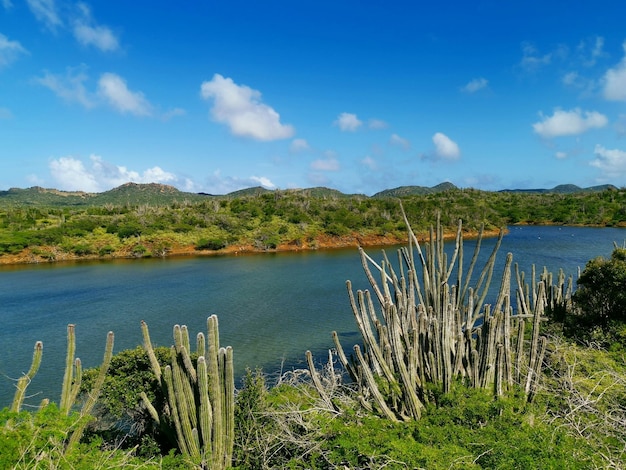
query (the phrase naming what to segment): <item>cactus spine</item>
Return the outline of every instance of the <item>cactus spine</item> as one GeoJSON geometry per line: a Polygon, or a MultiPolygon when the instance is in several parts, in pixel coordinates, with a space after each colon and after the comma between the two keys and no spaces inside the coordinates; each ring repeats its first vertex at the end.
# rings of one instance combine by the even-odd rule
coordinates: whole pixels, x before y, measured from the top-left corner
{"type": "Polygon", "coordinates": [[[212,315],[207,320],[207,339],[202,332],[197,335],[197,358],[195,365],[189,351],[190,344],[187,326],[174,325],[174,346],[172,346],[170,363],[162,369],[157,360],[151,343],[147,323],[141,322],[144,345],[150,359],[155,375],[161,383],[168,401],[168,409],[160,413],[149,401],[144,392],[142,397],[149,412],[159,424],[173,428],[180,451],[195,465],[201,468],[222,469],[231,466],[234,438],[234,379],[233,352],[231,347],[220,347],[217,315],[212,315]]]}
{"type": "Polygon", "coordinates": [[[462,226],[459,220],[454,251],[449,261],[444,249],[444,236],[439,217],[435,228],[430,230],[430,242],[423,251],[403,211],[409,237],[409,246],[398,250],[399,270],[395,270],[383,250],[383,260],[378,264],[360,248],[361,263],[372,289],[353,293],[350,281],[346,283],[352,311],[363,340],[363,352],[359,346],[354,346],[354,360],[348,361],[335,331],[333,337],[339,359],[362,392],[360,400],[369,409],[374,409],[387,418],[394,420],[419,419],[425,403],[430,399],[429,383],[446,393],[456,379],[472,387],[492,390],[498,397],[517,383],[526,393],[527,399],[531,400],[536,390],[547,341],[540,337],[539,326],[547,302],[564,303],[571,290],[565,287],[564,275],[559,276],[557,288],[544,286],[553,279],[545,271],[536,284],[534,266],[530,289],[516,268],[518,313],[514,315],[511,303],[511,278],[512,254],[507,255],[498,295],[494,307],[484,303],[491,283],[496,257],[503,235],[501,231],[494,248],[474,283],[471,276],[476,267],[483,232],[481,228],[468,270],[464,272],[462,226]],[[529,346],[524,341],[525,319],[532,319],[532,336],[529,346]],[[372,297],[378,300],[379,310],[375,309],[372,297]]]}

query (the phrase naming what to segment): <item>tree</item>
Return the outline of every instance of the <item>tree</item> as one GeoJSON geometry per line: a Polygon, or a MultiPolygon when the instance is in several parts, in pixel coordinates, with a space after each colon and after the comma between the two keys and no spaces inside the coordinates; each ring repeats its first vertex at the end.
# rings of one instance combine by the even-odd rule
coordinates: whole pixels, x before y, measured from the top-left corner
{"type": "Polygon", "coordinates": [[[615,247],[609,260],[599,256],[589,261],[577,282],[578,287],[572,298],[577,309],[577,318],[581,336],[594,339],[594,332],[601,332],[603,342],[614,343],[618,339],[620,329],[623,329],[626,323],[626,247],[615,247]]]}

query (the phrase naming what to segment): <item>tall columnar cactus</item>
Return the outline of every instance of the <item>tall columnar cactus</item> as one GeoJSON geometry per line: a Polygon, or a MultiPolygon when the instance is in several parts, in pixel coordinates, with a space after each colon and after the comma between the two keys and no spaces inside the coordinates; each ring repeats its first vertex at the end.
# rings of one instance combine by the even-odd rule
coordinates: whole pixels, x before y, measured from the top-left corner
{"type": "Polygon", "coordinates": [[[27,388],[37,372],[41,364],[43,349],[43,343],[38,340],[35,344],[32,362],[29,371],[26,373],[17,381],[16,390],[10,410],[14,412],[19,412],[21,409],[27,388]]]}
{"type": "MultiPolygon", "coordinates": [[[[75,325],[69,324],[67,328],[67,347],[66,362],[59,408],[64,414],[68,415],[75,410],[76,402],[82,379],[82,366],[79,358],[75,358],[75,325]]],[[[113,355],[114,335],[112,331],[108,332],[104,356],[98,377],[93,387],[87,394],[80,411],[80,419],[70,432],[67,444],[68,448],[78,442],[81,438],[87,423],[86,417],[90,414],[98,398],[113,355]]],[[[18,380],[16,393],[10,411],[20,411],[25,394],[26,388],[38,370],[42,359],[43,343],[39,340],[35,345],[32,363],[29,371],[18,380]]],[[[41,407],[45,406],[50,402],[47,398],[41,401],[41,407]]]]}
{"type": "MultiPolygon", "coordinates": [[[[65,373],[61,399],[62,406],[60,409],[68,415],[74,405],[79,391],[82,377],[82,368],[80,358],[73,359],[73,355],[75,348],[75,344],[74,325],[68,325],[68,351],[66,361],[66,369],[65,373]],[[72,371],[76,371],[76,376],[72,382],[72,371]]],[[[108,331],[103,361],[99,368],[99,372],[95,382],[92,388],[86,395],[80,411],[81,418],[85,418],[89,416],[100,394],[113,356],[114,338],[113,331],[108,331]]],[[[78,423],[72,433],[68,442],[68,447],[78,443],[82,437],[85,428],[88,423],[86,419],[82,419],[78,423]]]]}
{"type": "Polygon", "coordinates": [[[464,271],[462,228],[460,220],[456,234],[455,248],[450,260],[444,250],[444,233],[438,216],[436,228],[430,230],[430,242],[423,251],[405,216],[409,237],[409,246],[398,250],[399,270],[395,269],[383,251],[383,261],[377,263],[360,248],[360,253],[363,267],[372,289],[354,292],[349,280],[347,286],[352,311],[363,339],[362,346],[355,345],[352,360],[348,359],[335,331],[333,337],[338,356],[351,377],[359,385],[361,403],[392,420],[419,419],[433,385],[446,393],[454,380],[460,380],[471,387],[489,389],[496,395],[501,395],[516,383],[522,387],[530,401],[536,389],[546,344],[539,334],[539,326],[547,301],[545,279],[532,286],[532,300],[528,294],[530,290],[518,273],[518,310],[515,315],[511,303],[511,276],[512,254],[507,255],[499,292],[494,305],[485,304],[491,281],[496,257],[503,235],[502,231],[476,281],[472,280],[482,241],[481,229],[468,269],[464,271]],[[526,344],[524,334],[525,322],[532,319],[532,336],[530,344],[526,344]]]}
{"type": "Polygon", "coordinates": [[[180,451],[191,460],[193,464],[202,468],[221,469],[231,466],[234,438],[234,381],[233,352],[231,347],[220,347],[217,315],[212,315],[207,319],[208,338],[201,331],[197,336],[195,365],[190,353],[190,344],[187,326],[174,325],[174,344],[171,348],[171,361],[162,369],[157,359],[151,342],[147,324],[142,321],[142,331],[144,339],[144,346],[150,359],[155,375],[160,382],[168,401],[168,409],[157,411],[143,392],[142,397],[149,412],[160,426],[173,428],[180,451]]]}
{"type": "Polygon", "coordinates": [[[66,414],[69,414],[77,396],[82,379],[82,364],[80,358],[75,358],[75,324],[69,324],[67,328],[67,343],[66,362],[62,388],[61,397],[59,405],[59,409],[66,414]]]}

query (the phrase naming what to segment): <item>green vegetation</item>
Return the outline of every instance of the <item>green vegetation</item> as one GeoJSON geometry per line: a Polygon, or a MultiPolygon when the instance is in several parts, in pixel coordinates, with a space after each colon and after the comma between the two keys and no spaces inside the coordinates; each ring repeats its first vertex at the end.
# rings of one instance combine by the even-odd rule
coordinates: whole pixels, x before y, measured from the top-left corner
{"type": "Polygon", "coordinates": [[[397,199],[402,200],[409,222],[421,238],[428,233],[432,214],[439,212],[445,231],[455,232],[458,219],[462,219],[466,232],[475,233],[483,226],[493,232],[508,224],[558,224],[612,226],[626,226],[626,190],[613,188],[573,192],[492,192],[457,188],[449,183],[425,190],[414,187],[399,188],[370,197],[362,195],[347,195],[325,188],[269,191],[255,188],[223,196],[183,193],[169,186],[128,184],[104,193],[87,195],[32,188],[28,190],[9,190],[0,195],[0,258],[25,252],[25,261],[50,261],[66,259],[104,257],[162,257],[182,252],[186,253],[219,252],[227,248],[264,251],[280,248],[306,249],[319,248],[320,239],[344,238],[355,244],[368,239],[374,242],[384,236],[388,241],[401,242],[407,239],[397,199]]]}
{"type": "Polygon", "coordinates": [[[208,335],[205,339],[204,333],[198,333],[195,362],[191,357],[189,335],[186,326],[174,325],[174,345],[171,349],[170,363],[162,369],[152,346],[147,325],[142,321],[144,344],[154,373],[167,400],[168,408],[162,407],[156,408],[150,400],[145,392],[141,393],[142,402],[154,419],[167,435],[175,435],[177,445],[185,460],[195,467],[208,468],[217,470],[231,467],[234,438],[234,394],[233,353],[231,347],[220,348],[217,316],[213,315],[207,319],[208,335]]]}
{"type": "Polygon", "coordinates": [[[616,246],[609,259],[598,257],[589,261],[577,280],[577,289],[572,296],[571,301],[557,307],[549,312],[551,327],[566,336],[582,342],[593,343],[603,348],[607,348],[614,351],[626,351],[626,248],[616,246]]]}
{"type": "MultiPolygon", "coordinates": [[[[392,421],[420,419],[427,404],[436,400],[436,395],[449,393],[454,382],[459,381],[471,388],[490,390],[497,398],[505,395],[505,391],[520,387],[530,402],[536,391],[546,347],[546,337],[540,337],[539,328],[547,301],[546,290],[553,288],[542,279],[533,287],[533,301],[529,296],[530,287],[520,281],[516,294],[521,308],[514,314],[511,300],[511,273],[512,255],[508,254],[496,305],[483,304],[490,285],[496,255],[502,239],[502,232],[478,278],[472,278],[482,239],[481,231],[469,266],[464,273],[462,225],[459,221],[454,250],[448,263],[444,248],[443,228],[438,221],[424,252],[408,223],[409,247],[399,250],[398,259],[403,260],[403,265],[397,270],[387,257],[378,264],[360,248],[361,260],[374,293],[359,290],[356,297],[348,280],[348,289],[353,313],[362,336],[363,354],[360,345],[353,345],[355,359],[348,361],[336,332],[332,334],[340,361],[358,387],[360,400],[366,409],[392,421]],[[525,341],[527,320],[532,320],[531,340],[525,341]],[[376,279],[373,269],[381,276],[380,283],[376,279]]],[[[318,378],[307,352],[312,378],[323,400],[332,403],[318,378]]]]}
{"type": "Polygon", "coordinates": [[[235,391],[232,349],[220,348],[216,316],[207,320],[208,335],[199,334],[192,354],[187,327],[175,325],[172,348],[152,348],[146,324],[142,326],[144,346],[112,356],[113,336],[109,334],[102,367],[84,372],[75,356],[73,328],[68,326],[68,351],[60,404],[44,401],[36,411],[21,411],[27,385],[42,365],[42,343],[36,343],[31,367],[18,382],[12,408],[0,411],[0,468],[172,468],[303,469],[358,468],[499,469],[624,468],[626,464],[626,366],[623,357],[625,323],[623,289],[626,278],[626,248],[616,248],[610,260],[590,260],[578,281],[578,290],[562,275],[513,273],[509,255],[495,306],[484,305],[484,295],[491,280],[492,260],[480,269],[463,263],[463,233],[509,224],[512,210],[525,222],[542,222],[543,204],[552,201],[553,216],[622,222],[623,191],[558,194],[487,193],[453,189],[442,192],[402,198],[402,207],[393,199],[354,196],[314,198],[301,192],[269,192],[165,206],[111,206],[98,208],[6,209],[2,235],[21,234],[26,245],[55,257],[67,252],[115,253],[125,249],[137,256],[165,256],[174,244],[188,244],[204,250],[245,240],[264,250],[286,241],[303,244],[320,234],[384,233],[409,232],[409,247],[399,250],[397,268],[386,258],[377,262],[361,249],[362,262],[373,291],[349,292],[350,304],[363,338],[349,360],[337,338],[326,364],[317,364],[307,351],[309,369],[288,371],[271,383],[261,370],[248,371],[235,391]],[[455,226],[455,253],[448,259],[443,252],[443,232],[455,226]],[[59,244],[28,245],[36,233],[59,244]],[[440,215],[435,229],[425,226],[428,210],[440,215]],[[423,252],[417,233],[428,233],[432,234],[423,252]],[[472,269],[482,280],[470,284],[472,269]]]}

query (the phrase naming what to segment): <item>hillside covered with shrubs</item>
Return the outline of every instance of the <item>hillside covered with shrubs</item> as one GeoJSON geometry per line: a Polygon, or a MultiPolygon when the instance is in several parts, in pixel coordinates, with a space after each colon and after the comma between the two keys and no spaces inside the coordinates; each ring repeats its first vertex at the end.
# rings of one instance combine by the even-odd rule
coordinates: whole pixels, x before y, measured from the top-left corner
{"type": "Polygon", "coordinates": [[[139,185],[131,183],[101,194],[67,193],[39,188],[3,191],[0,195],[0,263],[33,262],[115,257],[162,257],[180,254],[227,253],[249,251],[316,249],[337,246],[365,246],[403,243],[407,239],[397,201],[402,200],[409,221],[422,239],[427,236],[433,214],[438,213],[447,232],[454,232],[457,221],[461,219],[467,234],[476,234],[483,225],[488,232],[495,233],[504,226],[515,224],[548,224],[614,226],[626,226],[626,190],[611,187],[601,190],[582,190],[574,192],[489,192],[441,185],[430,190],[403,188],[373,196],[347,195],[325,188],[314,188],[303,190],[267,190],[256,188],[223,196],[184,193],[165,185],[139,185]]]}

